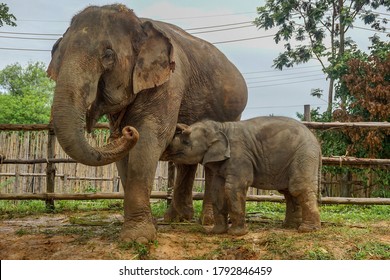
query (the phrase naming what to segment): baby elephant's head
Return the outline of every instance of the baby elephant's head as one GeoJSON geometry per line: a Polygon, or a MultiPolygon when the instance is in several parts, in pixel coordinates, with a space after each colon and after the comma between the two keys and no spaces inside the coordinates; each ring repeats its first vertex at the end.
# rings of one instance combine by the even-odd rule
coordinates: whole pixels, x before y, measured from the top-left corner
{"type": "Polygon", "coordinates": [[[225,134],[220,131],[217,131],[208,125],[207,122],[199,122],[190,126],[183,124],[177,124],[175,136],[162,156],[161,160],[169,160],[181,164],[195,164],[199,163],[204,164],[224,160],[230,157],[230,149],[229,142],[225,134]]]}

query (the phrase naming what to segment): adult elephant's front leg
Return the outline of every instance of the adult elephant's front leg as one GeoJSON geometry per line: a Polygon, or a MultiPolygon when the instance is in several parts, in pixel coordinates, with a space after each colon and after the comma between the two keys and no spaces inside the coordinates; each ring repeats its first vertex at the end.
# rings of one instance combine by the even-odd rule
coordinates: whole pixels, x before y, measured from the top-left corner
{"type": "Polygon", "coordinates": [[[157,143],[153,143],[153,138],[149,138],[144,132],[144,141],[137,142],[137,147],[130,151],[129,157],[117,163],[118,169],[124,188],[124,223],[120,237],[125,241],[136,241],[141,243],[145,243],[156,238],[156,229],[153,222],[150,205],[150,195],[152,188],[156,169],[159,157],[159,149],[157,143]]]}
{"type": "Polygon", "coordinates": [[[193,183],[195,178],[195,174],[197,169],[197,165],[188,165],[176,164],[177,171],[173,193],[173,197],[172,202],[170,206],[164,216],[164,220],[168,222],[188,220],[192,219],[194,214],[193,205],[192,193],[193,183]]]}

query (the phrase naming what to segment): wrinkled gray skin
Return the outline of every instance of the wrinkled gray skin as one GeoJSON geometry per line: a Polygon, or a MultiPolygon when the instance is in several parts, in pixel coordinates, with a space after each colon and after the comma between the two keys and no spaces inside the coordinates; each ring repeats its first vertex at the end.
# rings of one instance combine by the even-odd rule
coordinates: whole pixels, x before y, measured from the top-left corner
{"type": "Polygon", "coordinates": [[[284,194],[287,204],[284,225],[288,227],[296,227],[301,233],[320,229],[320,217],[317,203],[320,186],[321,148],[316,138],[307,127],[295,120],[283,117],[258,117],[246,121],[221,123],[213,121],[198,122],[190,126],[178,123],[176,135],[164,154],[165,158],[181,164],[189,164],[200,163],[212,170],[214,175],[213,179],[212,190],[214,217],[213,233],[223,233],[228,232],[234,235],[242,235],[248,232],[245,223],[245,205],[247,188],[251,186],[260,189],[277,190],[284,194]],[[233,225],[228,229],[228,214],[233,225]]]}
{"type": "MultiPolygon", "coordinates": [[[[116,162],[120,177],[124,187],[124,224],[121,234],[121,238],[128,241],[133,240],[144,242],[155,239],[156,231],[152,219],[149,200],[158,160],[174,135],[176,125],[178,121],[190,124],[205,118],[222,121],[238,120],[246,104],[247,98],[247,89],[243,77],[231,62],[211,44],[193,36],[173,25],[149,19],[138,18],[133,11],[122,5],[111,5],[101,7],[91,6],[74,16],[68,29],[60,40],[53,46],[52,59],[48,69],[49,76],[56,80],[56,85],[52,109],[52,120],[59,143],[66,153],[79,162],[95,166],[116,162]],[[111,143],[102,147],[93,147],[85,140],[84,127],[90,132],[96,122],[103,114],[109,117],[113,138],[111,143]],[[136,129],[139,133],[139,139],[136,145],[131,135],[137,135],[136,129]],[[119,137],[123,128],[125,135],[119,137]]],[[[193,214],[192,201],[192,185],[197,165],[179,165],[172,206],[166,214],[166,220],[183,219],[191,219],[193,214]]],[[[204,209],[211,209],[211,201],[206,199],[204,209]]],[[[206,185],[206,198],[209,196],[206,185]]]]}

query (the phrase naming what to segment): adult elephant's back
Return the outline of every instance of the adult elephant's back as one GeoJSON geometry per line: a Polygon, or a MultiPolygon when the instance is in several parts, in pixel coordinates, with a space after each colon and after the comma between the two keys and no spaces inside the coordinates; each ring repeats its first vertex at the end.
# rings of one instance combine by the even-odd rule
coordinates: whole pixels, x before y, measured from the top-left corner
{"type": "Polygon", "coordinates": [[[184,75],[185,90],[183,94],[181,106],[179,114],[179,122],[189,124],[206,118],[218,121],[231,121],[240,119],[242,113],[247,103],[247,87],[244,79],[241,73],[229,59],[216,47],[212,44],[199,38],[193,36],[177,26],[168,23],[146,19],[141,19],[144,21],[152,21],[170,39],[175,51],[175,56],[180,58],[180,63],[175,64],[177,68],[173,73],[171,79],[175,79],[175,71],[179,72],[182,78],[184,75]]]}

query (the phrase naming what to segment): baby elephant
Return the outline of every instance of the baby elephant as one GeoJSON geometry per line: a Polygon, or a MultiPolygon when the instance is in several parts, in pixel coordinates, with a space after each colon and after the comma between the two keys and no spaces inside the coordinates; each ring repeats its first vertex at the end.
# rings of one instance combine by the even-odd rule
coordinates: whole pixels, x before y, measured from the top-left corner
{"type": "Polygon", "coordinates": [[[177,133],[163,155],[163,159],[184,164],[192,164],[201,163],[211,169],[214,174],[212,187],[214,223],[213,233],[227,233],[235,235],[243,235],[247,233],[245,222],[245,207],[247,190],[249,186],[261,189],[276,190],[284,194],[287,204],[284,225],[288,227],[295,227],[301,232],[309,232],[320,228],[320,216],[317,202],[320,191],[321,149],[316,138],[307,127],[294,119],[283,117],[259,117],[244,121],[220,123],[213,121],[205,121],[196,123],[190,126],[182,124],[177,124],[177,133]],[[230,229],[228,225],[228,214],[232,223],[230,229]]]}

